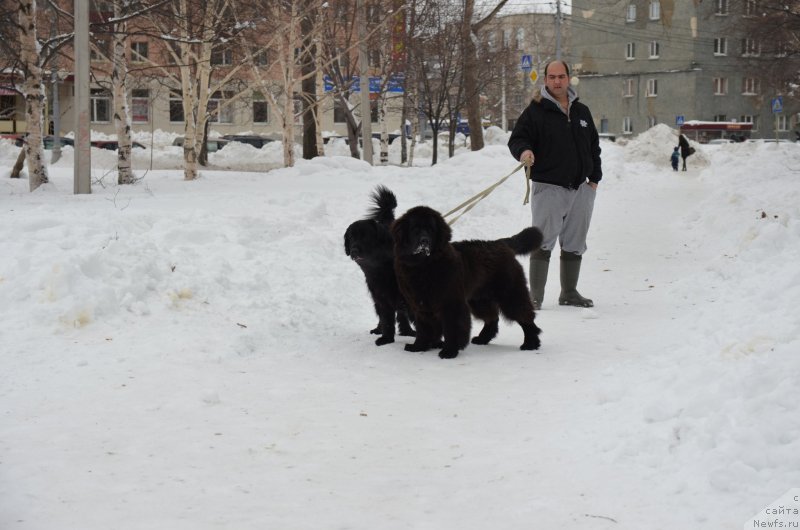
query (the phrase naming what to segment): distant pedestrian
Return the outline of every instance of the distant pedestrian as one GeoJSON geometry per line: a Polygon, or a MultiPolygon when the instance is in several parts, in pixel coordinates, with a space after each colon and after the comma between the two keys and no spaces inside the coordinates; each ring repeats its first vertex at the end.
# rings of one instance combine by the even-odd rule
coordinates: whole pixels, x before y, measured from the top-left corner
{"type": "Polygon", "coordinates": [[[672,167],[674,171],[678,171],[680,156],[679,150],[679,146],[675,146],[670,158],[672,167]]]}

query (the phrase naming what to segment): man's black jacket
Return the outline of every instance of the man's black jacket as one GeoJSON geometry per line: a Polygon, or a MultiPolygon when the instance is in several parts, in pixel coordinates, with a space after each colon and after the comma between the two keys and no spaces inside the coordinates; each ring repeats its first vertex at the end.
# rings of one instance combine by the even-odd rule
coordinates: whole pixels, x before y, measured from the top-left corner
{"type": "Polygon", "coordinates": [[[551,100],[538,96],[530,104],[517,121],[508,143],[512,155],[518,160],[524,150],[529,149],[533,152],[535,158],[531,173],[532,180],[576,189],[587,180],[597,183],[602,179],[599,139],[590,110],[576,99],[571,104],[569,117],[551,100]]]}

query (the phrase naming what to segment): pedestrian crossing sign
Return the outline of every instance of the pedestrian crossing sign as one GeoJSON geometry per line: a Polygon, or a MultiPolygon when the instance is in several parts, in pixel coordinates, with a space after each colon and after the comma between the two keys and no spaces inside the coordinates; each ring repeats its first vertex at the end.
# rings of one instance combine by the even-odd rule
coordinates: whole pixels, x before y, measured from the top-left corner
{"type": "Polygon", "coordinates": [[[521,69],[524,70],[531,70],[532,68],[532,62],[531,55],[522,55],[521,58],[521,69]]]}

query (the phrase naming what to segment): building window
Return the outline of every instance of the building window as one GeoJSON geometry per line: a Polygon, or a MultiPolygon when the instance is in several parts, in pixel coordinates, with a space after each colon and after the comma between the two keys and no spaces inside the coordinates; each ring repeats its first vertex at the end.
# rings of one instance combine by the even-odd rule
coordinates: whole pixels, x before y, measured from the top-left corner
{"type": "Polygon", "coordinates": [[[635,22],[636,18],[636,4],[631,3],[627,6],[626,17],[626,21],[629,22],[635,22]]]}
{"type": "Polygon", "coordinates": [[[337,97],[334,101],[334,123],[346,123],[346,113],[344,105],[342,104],[341,99],[337,97]]]}
{"type": "Polygon", "coordinates": [[[718,114],[714,116],[713,121],[718,122],[726,122],[727,120],[727,116],[724,114],[718,114]]]}
{"type": "Polygon", "coordinates": [[[759,7],[757,0],[744,0],[744,16],[750,17],[757,16],[759,7]]]}
{"type": "Polygon", "coordinates": [[[715,38],[714,41],[714,56],[723,56],[727,55],[727,38],[715,38]]]}
{"type": "Polygon", "coordinates": [[[623,134],[632,134],[633,130],[632,121],[630,117],[627,116],[623,118],[623,123],[622,128],[623,134]]]}
{"type": "Polygon", "coordinates": [[[728,0],[716,0],[716,7],[715,14],[721,16],[728,15],[728,0]]]}
{"type": "Polygon", "coordinates": [[[149,89],[132,89],[132,97],[131,114],[133,123],[148,123],[150,118],[149,113],[150,106],[149,89]]]}
{"type": "Polygon", "coordinates": [[[607,133],[609,132],[608,127],[609,127],[609,123],[607,118],[601,118],[600,123],[600,133],[607,133]]]}
{"type": "Polygon", "coordinates": [[[626,60],[634,60],[635,58],[635,43],[631,42],[626,44],[626,60]]]}
{"type": "Polygon", "coordinates": [[[655,116],[648,116],[647,121],[648,119],[648,128],[651,128],[658,124],[657,119],[655,116]]]}
{"type": "Polygon", "coordinates": [[[760,80],[755,78],[743,78],[742,89],[742,95],[755,95],[759,94],[760,90],[760,80]]]}
{"type": "Polygon", "coordinates": [[[263,50],[259,51],[252,51],[252,58],[254,65],[259,66],[265,67],[270,64],[270,60],[269,55],[267,50],[263,50]]]}
{"type": "Polygon", "coordinates": [[[658,41],[651,41],[650,44],[650,54],[649,58],[651,59],[655,59],[659,58],[660,52],[660,46],[658,41]]]}
{"type": "Polygon", "coordinates": [[[110,122],[110,117],[111,101],[109,91],[99,88],[90,90],[90,102],[91,122],[102,123],[106,123],[110,122]]]}
{"type": "Polygon", "coordinates": [[[739,121],[743,123],[748,123],[752,124],[752,130],[757,132],[758,128],[758,116],[750,115],[742,115],[739,121]]]}
{"type": "Polygon", "coordinates": [[[623,97],[634,97],[634,78],[624,79],[623,86],[623,97]]]}
{"type": "Polygon", "coordinates": [[[131,62],[136,63],[141,63],[146,61],[148,57],[148,42],[133,42],[131,45],[131,62]]]}
{"type": "Polygon", "coordinates": [[[107,61],[111,55],[110,52],[111,49],[110,38],[106,37],[95,37],[92,42],[90,48],[90,61],[107,61]]]}
{"type": "Polygon", "coordinates": [[[367,51],[368,65],[369,67],[378,68],[381,66],[381,56],[380,49],[372,48],[367,51]]]}
{"type": "Polygon", "coordinates": [[[657,79],[647,79],[647,97],[657,97],[658,93],[657,79]]]}
{"type": "Polygon", "coordinates": [[[760,47],[759,43],[756,39],[750,38],[746,38],[741,40],[741,54],[743,57],[754,56],[758,56],[760,53],[760,47]]]}
{"type": "Polygon", "coordinates": [[[660,20],[660,0],[651,0],[649,7],[649,16],[650,20],[660,20]]]}
{"type": "Polygon", "coordinates": [[[506,29],[504,30],[503,31],[503,49],[509,49],[511,44],[512,30],[510,29],[506,29]]]}
{"type": "Polygon", "coordinates": [[[175,123],[182,123],[186,120],[184,119],[183,100],[182,93],[179,91],[171,90],[169,97],[169,108],[170,122],[175,123]]]}
{"type": "Polygon", "coordinates": [[[775,57],[787,57],[789,53],[789,48],[786,41],[779,41],[775,43],[775,57]]]}
{"type": "Polygon", "coordinates": [[[16,96],[12,95],[0,95],[0,120],[11,120],[15,119],[16,113],[16,96]]]}
{"type": "Polygon", "coordinates": [[[367,7],[367,22],[371,24],[377,24],[381,22],[381,12],[380,5],[376,2],[372,2],[367,7]]]}
{"type": "Polygon", "coordinates": [[[726,95],[728,88],[727,78],[714,78],[713,81],[714,91],[714,95],[726,95]]]}
{"type": "Polygon", "coordinates": [[[777,117],[777,131],[785,132],[789,130],[789,117],[784,114],[779,114],[777,117]]]}
{"type": "Polygon", "coordinates": [[[233,61],[233,54],[231,49],[212,51],[210,63],[216,66],[227,66],[232,65],[233,61]]]}
{"type": "Polygon", "coordinates": [[[228,92],[215,91],[210,98],[208,104],[209,121],[212,123],[233,123],[233,104],[225,104],[225,100],[231,98],[233,94],[228,92]]]}
{"type": "Polygon", "coordinates": [[[269,123],[269,103],[264,99],[262,94],[255,93],[252,106],[253,114],[253,122],[255,123],[264,124],[269,123]]]}

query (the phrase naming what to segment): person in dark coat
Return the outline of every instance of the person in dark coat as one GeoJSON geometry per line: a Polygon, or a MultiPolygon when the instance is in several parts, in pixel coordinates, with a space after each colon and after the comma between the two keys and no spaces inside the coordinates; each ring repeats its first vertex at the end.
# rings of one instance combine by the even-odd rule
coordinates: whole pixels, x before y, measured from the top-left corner
{"type": "Polygon", "coordinates": [[[561,247],[560,266],[561,292],[558,299],[560,305],[592,307],[594,301],[581,295],[577,290],[582,257],[587,249],[586,242],[598,185],[602,177],[599,138],[590,109],[579,101],[577,95],[569,85],[569,67],[564,61],[556,60],[547,64],[544,69],[545,85],[519,117],[508,142],[509,151],[518,160],[531,167],[533,193],[531,201],[533,224],[543,232],[542,246],[530,256],[530,289],[534,308],[541,309],[551,253],[558,241],[561,247]]]}
{"type": "Polygon", "coordinates": [[[680,149],[681,157],[683,161],[682,170],[687,172],[686,159],[692,154],[693,150],[690,146],[687,138],[683,134],[679,134],[679,145],[680,149]]]}

